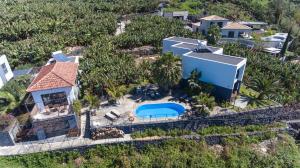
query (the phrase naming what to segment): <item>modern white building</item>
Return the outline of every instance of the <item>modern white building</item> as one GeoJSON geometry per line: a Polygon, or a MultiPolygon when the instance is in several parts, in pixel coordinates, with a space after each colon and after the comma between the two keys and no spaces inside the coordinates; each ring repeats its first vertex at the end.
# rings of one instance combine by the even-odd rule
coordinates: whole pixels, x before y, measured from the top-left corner
{"type": "Polygon", "coordinates": [[[8,61],[6,55],[2,55],[1,57],[0,55],[0,88],[2,88],[5,84],[6,83],[13,78],[13,73],[10,66],[8,61]]]}
{"type": "MultiPolygon", "coordinates": [[[[267,48],[276,48],[280,49],[284,46],[283,45],[287,38],[288,34],[289,33],[276,33],[273,35],[265,37],[261,37],[262,43],[263,41],[263,46],[267,48]]],[[[290,41],[289,44],[291,43],[290,41]]]]}
{"type": "Polygon", "coordinates": [[[191,72],[195,69],[202,73],[200,80],[204,82],[212,84],[215,86],[214,93],[216,98],[230,100],[234,96],[238,94],[243,77],[246,65],[246,58],[244,58],[226,55],[223,54],[223,49],[209,46],[206,45],[205,41],[201,41],[196,39],[183,38],[179,37],[170,37],[163,40],[163,53],[171,52],[175,55],[181,57],[182,61],[183,78],[186,79],[190,76],[191,72]]]}

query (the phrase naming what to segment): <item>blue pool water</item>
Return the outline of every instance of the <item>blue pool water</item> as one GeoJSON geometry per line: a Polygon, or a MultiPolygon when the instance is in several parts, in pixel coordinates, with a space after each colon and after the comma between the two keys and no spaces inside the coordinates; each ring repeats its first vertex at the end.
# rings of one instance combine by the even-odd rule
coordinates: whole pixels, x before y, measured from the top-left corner
{"type": "Polygon", "coordinates": [[[184,113],[185,109],[182,105],[175,103],[162,103],[158,104],[148,104],[142,105],[137,108],[135,112],[135,114],[137,117],[142,119],[147,118],[159,118],[172,117],[176,117],[184,113]]]}

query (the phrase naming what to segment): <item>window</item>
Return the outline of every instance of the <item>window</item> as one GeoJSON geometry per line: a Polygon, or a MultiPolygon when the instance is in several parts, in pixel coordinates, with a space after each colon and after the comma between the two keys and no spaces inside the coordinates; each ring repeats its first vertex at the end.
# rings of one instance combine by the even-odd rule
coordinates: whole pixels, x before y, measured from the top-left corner
{"type": "Polygon", "coordinates": [[[240,69],[238,69],[236,74],[236,78],[238,78],[239,77],[240,69]]]}
{"type": "Polygon", "coordinates": [[[54,93],[41,95],[43,102],[45,106],[50,105],[57,105],[55,104],[62,105],[67,105],[68,103],[67,97],[65,93],[66,92],[57,92],[59,93],[54,93]]]}
{"type": "Polygon", "coordinates": [[[245,33],[243,32],[239,32],[238,37],[243,37],[241,36],[245,33]]]}
{"type": "Polygon", "coordinates": [[[5,63],[1,64],[1,67],[5,74],[9,73],[8,72],[7,68],[5,63]]]}
{"type": "Polygon", "coordinates": [[[235,35],[234,31],[229,31],[228,34],[228,38],[234,38],[234,33],[235,35]]]}
{"type": "Polygon", "coordinates": [[[223,26],[223,22],[219,22],[217,23],[220,28],[224,27],[223,26]]]}

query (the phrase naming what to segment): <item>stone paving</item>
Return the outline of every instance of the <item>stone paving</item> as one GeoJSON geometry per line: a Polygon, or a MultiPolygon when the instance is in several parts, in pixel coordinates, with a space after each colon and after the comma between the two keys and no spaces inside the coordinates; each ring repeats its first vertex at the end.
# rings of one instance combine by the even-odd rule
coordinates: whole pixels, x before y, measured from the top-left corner
{"type": "Polygon", "coordinates": [[[64,138],[64,140],[63,141],[59,141],[49,142],[49,140],[32,142],[26,143],[18,143],[14,146],[12,146],[0,147],[0,156],[19,155],[23,154],[27,154],[41,152],[51,151],[55,150],[72,148],[85,147],[91,146],[99,144],[107,144],[124,142],[131,141],[132,139],[129,134],[124,134],[126,135],[122,138],[105,139],[99,140],[92,140],[88,138],[79,137],[73,138],[64,138]]]}
{"type": "Polygon", "coordinates": [[[174,118],[166,117],[167,118],[149,119],[140,119],[135,117],[134,113],[137,107],[144,104],[165,103],[170,102],[174,102],[178,103],[182,105],[187,109],[191,109],[189,105],[184,103],[180,103],[177,101],[175,101],[174,97],[170,96],[167,96],[157,100],[146,100],[141,102],[137,102],[135,99],[131,98],[131,95],[126,95],[118,101],[118,104],[114,105],[105,106],[105,102],[104,104],[101,108],[97,109],[96,114],[97,115],[91,116],[91,127],[99,127],[113,125],[119,125],[135,123],[148,122],[167,120],[178,119],[178,117],[174,118]],[[113,122],[105,117],[105,114],[108,113],[114,110],[118,111],[121,115],[117,120],[113,122]],[[129,121],[130,116],[134,117],[135,119],[133,122],[129,121]]]}

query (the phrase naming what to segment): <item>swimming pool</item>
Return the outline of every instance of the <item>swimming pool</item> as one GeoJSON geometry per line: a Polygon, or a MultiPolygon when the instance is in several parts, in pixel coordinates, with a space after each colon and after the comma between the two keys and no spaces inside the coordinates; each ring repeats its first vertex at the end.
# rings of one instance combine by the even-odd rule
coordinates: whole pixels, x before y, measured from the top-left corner
{"type": "Polygon", "coordinates": [[[182,114],[184,113],[185,109],[182,105],[175,103],[161,103],[159,104],[147,104],[139,106],[136,110],[135,113],[136,116],[141,119],[150,118],[154,118],[177,117],[182,114]]]}

